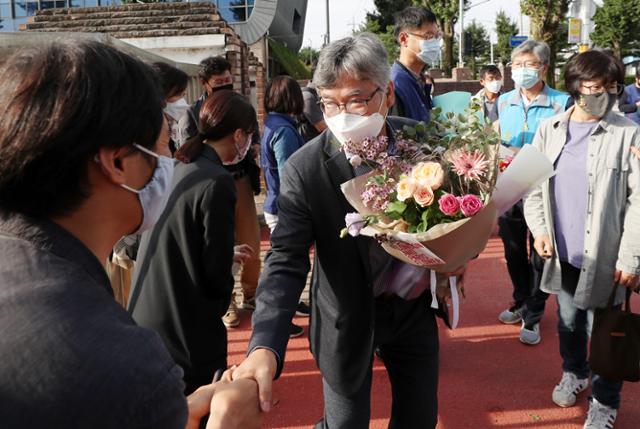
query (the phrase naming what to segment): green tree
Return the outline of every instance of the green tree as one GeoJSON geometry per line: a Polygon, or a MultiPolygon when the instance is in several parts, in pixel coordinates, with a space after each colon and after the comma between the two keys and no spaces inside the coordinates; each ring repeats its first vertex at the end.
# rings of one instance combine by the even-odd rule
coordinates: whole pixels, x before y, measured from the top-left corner
{"type": "Polygon", "coordinates": [[[388,25],[383,32],[377,20],[370,15],[368,15],[365,22],[354,34],[365,32],[370,32],[376,34],[381,40],[387,51],[389,64],[397,59],[399,55],[399,46],[393,34],[393,25],[388,25]]]}
{"type": "Polygon", "coordinates": [[[367,13],[367,21],[374,21],[379,24],[379,28],[386,29],[390,26],[394,26],[394,14],[397,12],[402,10],[407,7],[414,5],[414,0],[374,0],[374,4],[376,8],[376,12],[372,13],[367,13]]]}
{"type": "Polygon", "coordinates": [[[298,53],[298,59],[304,63],[307,67],[311,67],[316,64],[319,56],[319,51],[314,49],[311,47],[303,47],[298,53]]]}
{"type": "Polygon", "coordinates": [[[465,29],[465,33],[470,34],[471,46],[464,48],[470,53],[465,56],[465,63],[469,64],[471,69],[475,75],[477,71],[477,66],[478,60],[481,64],[488,62],[488,58],[490,54],[490,39],[486,30],[482,24],[478,24],[474,19],[465,29]]]}
{"type": "Polygon", "coordinates": [[[512,49],[510,42],[510,38],[518,34],[518,27],[515,21],[511,21],[503,10],[500,10],[496,16],[495,24],[497,36],[498,36],[497,43],[494,53],[498,57],[501,64],[505,65],[509,62],[512,49]]]}
{"type": "Polygon", "coordinates": [[[591,38],[598,46],[611,48],[615,57],[621,59],[624,53],[631,48],[640,44],[640,0],[604,0],[602,6],[598,6],[594,15],[593,20],[595,24],[595,31],[591,34],[591,38]]]}
{"type": "Polygon", "coordinates": [[[561,23],[566,21],[570,0],[520,0],[521,12],[530,17],[530,35],[532,39],[546,42],[550,48],[550,60],[546,78],[546,82],[551,86],[555,86],[556,56],[560,49],[562,42],[560,37],[561,31],[561,23]]]}

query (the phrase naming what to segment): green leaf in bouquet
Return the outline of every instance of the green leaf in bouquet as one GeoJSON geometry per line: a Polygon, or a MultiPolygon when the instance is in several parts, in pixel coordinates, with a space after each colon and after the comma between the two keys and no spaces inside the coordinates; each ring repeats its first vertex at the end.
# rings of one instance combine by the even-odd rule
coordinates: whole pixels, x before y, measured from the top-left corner
{"type": "Polygon", "coordinates": [[[428,223],[424,221],[418,224],[416,231],[418,233],[426,232],[428,228],[428,223]]]}
{"type": "Polygon", "coordinates": [[[418,223],[419,215],[419,211],[415,203],[416,202],[413,202],[408,204],[406,209],[403,214],[403,219],[410,225],[415,225],[418,223]]]}
{"type": "Polygon", "coordinates": [[[424,134],[426,131],[426,126],[424,122],[419,122],[415,127],[415,131],[420,134],[424,134]]]}
{"type": "Polygon", "coordinates": [[[389,214],[396,213],[401,214],[406,210],[407,206],[408,205],[403,202],[399,201],[394,201],[390,203],[389,203],[385,211],[385,213],[389,214]]]}
{"type": "Polygon", "coordinates": [[[412,127],[405,125],[403,128],[403,129],[405,133],[408,137],[412,138],[416,136],[416,129],[412,127]]]}
{"type": "Polygon", "coordinates": [[[458,119],[461,123],[465,123],[467,122],[467,118],[462,114],[458,114],[458,119]]]}

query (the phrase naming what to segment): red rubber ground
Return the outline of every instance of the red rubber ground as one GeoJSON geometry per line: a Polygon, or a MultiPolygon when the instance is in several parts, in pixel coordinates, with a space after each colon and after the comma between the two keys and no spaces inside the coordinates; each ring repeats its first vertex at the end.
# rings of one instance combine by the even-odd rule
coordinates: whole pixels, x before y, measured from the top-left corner
{"type": "MultiPolygon", "coordinates": [[[[513,429],[544,428],[581,429],[586,415],[588,390],[580,395],[576,407],[564,409],[557,407],[551,400],[551,392],[562,374],[555,326],[557,322],[555,299],[550,298],[541,326],[542,343],[532,347],[521,344],[518,339],[519,326],[506,326],[497,322],[497,316],[509,303],[511,289],[503,257],[503,250],[500,240],[494,238],[480,257],[470,264],[466,281],[466,298],[461,305],[461,319],[459,328],[454,331],[440,328],[440,338],[439,429],[473,429],[494,428],[513,429]]],[[[308,350],[308,338],[305,331],[305,336],[290,341],[284,374],[274,387],[275,408],[265,417],[263,428],[311,428],[322,415],[322,395],[320,375],[308,350]]],[[[390,388],[384,367],[376,361],[372,394],[372,419],[370,428],[386,429],[390,412],[390,388]]],[[[625,383],[622,395],[622,404],[616,424],[617,429],[640,429],[640,383],[625,383]]],[[[239,328],[229,331],[229,359],[231,364],[239,363],[245,354],[250,332],[250,313],[245,313],[239,328]]],[[[640,313],[640,299],[634,297],[632,308],[640,313]]],[[[296,318],[294,322],[306,327],[309,319],[296,318]]],[[[268,242],[263,241],[263,250],[268,247],[268,242]]]]}

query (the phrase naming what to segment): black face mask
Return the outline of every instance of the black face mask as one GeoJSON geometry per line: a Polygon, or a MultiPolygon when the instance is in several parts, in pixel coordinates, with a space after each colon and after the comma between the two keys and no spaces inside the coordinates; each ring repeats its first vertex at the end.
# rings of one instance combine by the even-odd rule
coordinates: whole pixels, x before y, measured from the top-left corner
{"type": "Polygon", "coordinates": [[[223,90],[233,90],[233,84],[231,83],[223,85],[211,88],[211,90],[209,94],[210,95],[218,91],[223,90]]]}

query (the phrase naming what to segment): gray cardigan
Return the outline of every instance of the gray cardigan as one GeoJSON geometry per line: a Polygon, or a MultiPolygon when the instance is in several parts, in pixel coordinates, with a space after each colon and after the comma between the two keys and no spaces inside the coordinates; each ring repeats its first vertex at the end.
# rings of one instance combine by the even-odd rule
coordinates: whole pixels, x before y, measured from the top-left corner
{"type": "MultiPolygon", "coordinates": [[[[640,147],[640,128],[630,120],[611,111],[601,120],[589,139],[587,165],[589,191],[584,240],[584,260],[581,274],[574,298],[575,305],[580,308],[587,309],[605,306],[613,287],[615,269],[640,275],[640,162],[630,151],[631,146],[640,147]]],[[[549,235],[556,250],[552,206],[552,179],[546,181],[526,198],[524,208],[526,221],[534,236],[549,235]]],[[[532,143],[555,164],[566,142],[569,117],[573,111],[573,106],[568,111],[550,118],[541,124],[532,143]]],[[[560,264],[555,251],[553,257],[546,260],[540,288],[549,293],[556,294],[561,290],[560,264]]],[[[615,303],[623,302],[624,288],[620,288],[615,303]]]]}

